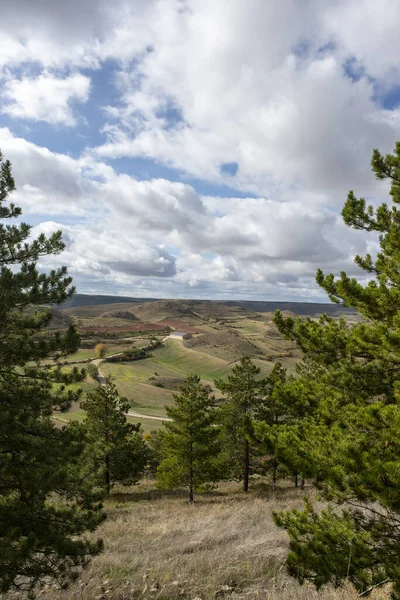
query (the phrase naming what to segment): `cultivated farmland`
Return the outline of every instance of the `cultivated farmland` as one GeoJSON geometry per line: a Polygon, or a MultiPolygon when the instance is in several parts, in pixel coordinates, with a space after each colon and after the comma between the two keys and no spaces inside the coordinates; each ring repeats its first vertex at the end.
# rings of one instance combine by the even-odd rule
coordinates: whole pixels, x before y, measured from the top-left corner
{"type": "MultiPolygon", "coordinates": [[[[197,373],[205,384],[209,384],[218,398],[220,394],[215,390],[214,381],[228,376],[243,355],[249,355],[261,370],[260,377],[268,374],[278,360],[293,373],[300,354],[292,344],[280,336],[272,322],[273,313],[256,312],[243,305],[226,305],[220,302],[175,300],[146,302],[116,302],[114,298],[112,303],[105,304],[74,306],[66,310],[66,319],[61,318],[63,311],[57,311],[57,323],[73,322],[81,333],[82,347],[75,355],[65,358],[69,365],[76,363],[81,367],[95,358],[95,345],[100,342],[107,346],[106,357],[133,348],[146,347],[154,337],[163,342],[161,346],[151,351],[151,356],[138,361],[110,362],[101,362],[101,372],[115,383],[120,394],[131,402],[132,410],[139,414],[166,417],[165,407],[174,403],[173,395],[188,374],[197,373]],[[168,332],[172,329],[193,333],[192,339],[182,341],[168,339],[168,332]]],[[[78,405],[72,410],[56,417],[63,420],[81,420],[84,416],[78,405]]],[[[131,417],[136,422],[140,420],[147,431],[163,426],[161,422],[144,418],[131,417]]],[[[83,386],[83,396],[98,383],[88,377],[83,386]]]]}

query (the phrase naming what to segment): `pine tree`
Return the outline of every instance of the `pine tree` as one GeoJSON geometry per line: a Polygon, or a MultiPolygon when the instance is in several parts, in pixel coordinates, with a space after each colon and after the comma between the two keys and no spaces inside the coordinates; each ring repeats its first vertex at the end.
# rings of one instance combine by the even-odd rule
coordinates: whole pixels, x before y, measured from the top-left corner
{"type": "Polygon", "coordinates": [[[227,400],[221,408],[222,438],[225,451],[227,455],[227,465],[232,477],[242,479],[244,492],[248,491],[250,473],[251,469],[252,449],[248,433],[250,421],[261,409],[264,404],[266,392],[266,381],[258,378],[261,369],[253,363],[249,357],[243,357],[238,365],[233,368],[232,375],[228,376],[227,381],[215,380],[215,386],[227,396],[227,400]]]}
{"type": "Polygon", "coordinates": [[[343,509],[329,508],[318,514],[308,503],[302,512],[283,513],[276,516],[277,523],[288,530],[291,539],[288,563],[290,570],[302,580],[311,579],[319,586],[329,581],[339,584],[347,576],[361,591],[390,578],[394,585],[393,597],[400,598],[400,342],[400,212],[397,207],[400,201],[400,143],[396,143],[395,154],[383,157],[376,149],[373,154],[372,166],[377,178],[391,180],[392,207],[384,204],[375,209],[350,192],[342,212],[344,222],[354,228],[379,233],[380,250],[375,260],[369,255],[355,258],[355,263],[372,278],[365,286],[342,272],[339,279],[318,271],[317,281],[328,293],[331,300],[356,309],[364,319],[353,325],[324,316],[318,321],[285,319],[278,312],[275,321],[281,332],[298,344],[305,354],[322,367],[322,373],[310,383],[299,382],[299,396],[313,388],[316,408],[309,420],[310,443],[319,467],[319,481],[323,495],[343,509]]]}
{"type": "MultiPolygon", "coordinates": [[[[36,261],[43,256],[58,254],[64,249],[60,231],[47,238],[42,234],[34,241],[29,240],[31,228],[28,224],[9,225],[0,222],[0,539],[0,591],[4,592],[14,586],[31,591],[43,577],[53,577],[63,584],[88,562],[89,557],[101,551],[101,542],[85,542],[79,535],[88,530],[94,530],[103,517],[95,505],[91,489],[79,477],[77,468],[84,449],[84,440],[78,427],[55,428],[51,416],[53,408],[65,408],[72,399],[77,399],[78,395],[69,391],[65,384],[82,379],[83,375],[76,371],[71,374],[63,374],[60,366],[53,368],[42,366],[44,359],[59,359],[77,350],[80,338],[72,326],[64,333],[42,332],[52,317],[50,310],[43,310],[43,305],[59,304],[74,292],[65,267],[46,274],[37,272],[36,261]]],[[[5,201],[15,188],[10,161],[4,161],[0,154],[0,221],[21,217],[21,209],[5,201]]]]}
{"type": "Polygon", "coordinates": [[[108,495],[113,485],[120,483],[126,485],[136,484],[146,467],[148,456],[148,451],[141,432],[140,424],[131,424],[127,422],[126,415],[129,409],[129,402],[124,398],[119,397],[117,389],[111,382],[107,382],[105,386],[99,386],[93,391],[87,394],[86,398],[81,404],[81,408],[86,411],[86,418],[83,423],[88,439],[88,465],[96,483],[101,486],[108,495]]]}
{"type": "Polygon", "coordinates": [[[175,406],[166,408],[168,416],[172,418],[172,422],[165,422],[165,431],[161,438],[161,456],[166,456],[161,461],[157,469],[157,476],[159,487],[172,488],[184,485],[188,488],[190,502],[194,502],[194,493],[202,488],[205,483],[217,481],[219,473],[219,464],[218,459],[220,450],[218,437],[219,433],[216,423],[217,414],[214,405],[214,399],[209,390],[202,386],[200,379],[197,375],[190,375],[180,390],[179,394],[174,395],[175,406]]]}
{"type": "Polygon", "coordinates": [[[281,393],[281,389],[286,380],[286,369],[282,367],[281,363],[277,362],[269,376],[263,381],[263,398],[254,411],[254,425],[257,439],[261,444],[262,448],[269,453],[270,457],[269,462],[272,473],[272,483],[273,489],[275,489],[280,458],[280,454],[278,450],[279,445],[278,441],[281,436],[283,426],[290,418],[290,412],[291,406],[285,402],[286,396],[281,393]]]}
{"type": "Polygon", "coordinates": [[[317,393],[314,383],[316,377],[320,377],[323,371],[321,367],[308,358],[304,358],[296,367],[297,377],[292,375],[287,378],[286,371],[280,363],[276,363],[274,369],[266,379],[266,386],[267,392],[265,401],[257,412],[258,421],[253,424],[253,435],[263,449],[269,453],[272,470],[273,488],[276,484],[278,466],[284,474],[293,474],[296,488],[298,484],[298,476],[301,475],[301,488],[305,483],[304,478],[318,474],[318,466],[313,450],[313,440],[310,440],[310,427],[308,419],[314,413],[317,403],[317,393]]]}

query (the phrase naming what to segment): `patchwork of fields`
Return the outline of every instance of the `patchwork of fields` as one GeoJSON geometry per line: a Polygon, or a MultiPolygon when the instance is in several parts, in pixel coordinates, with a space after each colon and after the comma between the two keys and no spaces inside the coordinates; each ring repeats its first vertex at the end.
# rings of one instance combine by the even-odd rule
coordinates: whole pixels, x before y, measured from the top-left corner
{"type": "MultiPolygon", "coordinates": [[[[217,303],[189,301],[155,301],[144,305],[123,303],[119,312],[117,304],[112,305],[113,317],[100,306],[86,306],[68,310],[68,317],[74,319],[86,345],[75,354],[67,358],[68,366],[86,366],[79,361],[95,360],[95,346],[100,340],[107,345],[106,356],[111,356],[132,347],[143,347],[149,343],[149,334],[144,335],[140,333],[156,326],[152,335],[163,341],[161,346],[153,350],[149,358],[130,362],[101,362],[101,374],[113,380],[121,396],[128,398],[135,413],[143,414],[143,417],[128,417],[133,422],[141,422],[146,432],[162,427],[162,420],[146,419],[146,415],[166,418],[166,407],[174,404],[173,396],[188,374],[197,373],[204,383],[210,385],[216,396],[220,398],[220,393],[215,388],[215,380],[227,377],[244,354],[250,355],[261,371],[260,376],[267,375],[278,360],[292,373],[301,355],[291,343],[281,338],[272,322],[272,313],[255,313],[235,307],[228,307],[217,303]],[[168,325],[174,329],[194,333],[193,339],[183,341],[164,338],[165,333],[159,330],[168,325]],[[123,333],[129,330],[138,332],[127,338],[123,333]],[[126,321],[130,313],[136,322],[126,321]],[[102,332],[107,336],[103,339],[99,336],[102,332]]],[[[84,413],[77,404],[69,412],[55,415],[59,422],[84,419],[84,413]]],[[[82,387],[84,395],[98,384],[88,376],[82,387]]]]}

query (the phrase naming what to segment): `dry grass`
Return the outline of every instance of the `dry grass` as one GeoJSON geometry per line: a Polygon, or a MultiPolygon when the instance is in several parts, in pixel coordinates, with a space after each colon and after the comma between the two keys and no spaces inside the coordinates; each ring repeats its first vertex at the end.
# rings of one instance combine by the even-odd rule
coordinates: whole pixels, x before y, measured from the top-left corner
{"type": "MultiPolygon", "coordinates": [[[[354,600],[358,596],[349,585],[340,590],[327,589],[319,592],[308,586],[300,586],[286,574],[284,561],[287,550],[286,534],[275,527],[272,520],[272,510],[301,506],[301,492],[290,488],[278,490],[275,496],[261,487],[246,496],[238,490],[237,484],[226,484],[221,488],[199,498],[194,506],[189,506],[182,493],[170,494],[156,490],[151,482],[145,482],[127,491],[114,491],[107,503],[108,518],[99,531],[106,544],[105,552],[94,560],[76,584],[66,591],[58,591],[54,586],[41,590],[39,597],[48,600],[119,600],[138,599],[171,600],[228,598],[232,600],[287,600],[295,598],[301,600],[354,600]]],[[[388,598],[380,589],[371,599],[388,598]]]]}

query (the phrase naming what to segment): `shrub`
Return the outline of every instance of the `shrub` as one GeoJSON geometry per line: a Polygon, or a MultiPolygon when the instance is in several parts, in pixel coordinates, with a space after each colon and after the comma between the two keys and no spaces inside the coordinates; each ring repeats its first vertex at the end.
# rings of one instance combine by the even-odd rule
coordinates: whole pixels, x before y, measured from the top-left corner
{"type": "Polygon", "coordinates": [[[107,348],[105,345],[105,344],[100,343],[96,345],[95,349],[95,353],[98,358],[104,358],[107,350],[107,348]]]}

